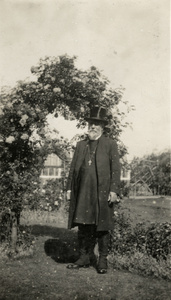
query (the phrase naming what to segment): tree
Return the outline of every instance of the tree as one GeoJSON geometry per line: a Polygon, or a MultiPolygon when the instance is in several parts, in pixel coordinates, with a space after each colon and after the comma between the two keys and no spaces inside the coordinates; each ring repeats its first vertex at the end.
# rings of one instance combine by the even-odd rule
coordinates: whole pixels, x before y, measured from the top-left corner
{"type": "MultiPolygon", "coordinates": [[[[47,135],[46,128],[47,122],[46,118],[48,114],[52,114],[56,117],[60,115],[67,119],[74,119],[78,120],[78,127],[85,127],[84,117],[88,116],[90,109],[95,105],[102,105],[107,108],[109,125],[108,132],[110,136],[118,141],[123,128],[129,124],[123,122],[125,114],[119,110],[119,104],[122,100],[123,88],[115,89],[111,88],[108,80],[97,68],[93,66],[87,71],[82,71],[75,66],[76,57],[71,57],[64,55],[57,57],[46,57],[40,60],[37,66],[31,68],[31,72],[35,75],[36,81],[19,81],[14,88],[3,88],[0,97],[0,133],[1,139],[0,146],[1,150],[0,155],[0,174],[1,178],[0,189],[0,200],[1,210],[7,207],[13,212],[19,223],[19,217],[23,202],[25,193],[35,188],[42,166],[51,148],[51,140],[47,135]]],[[[57,152],[69,151],[71,145],[65,140],[60,140],[58,133],[52,143],[55,144],[57,152]]],[[[122,146],[122,157],[126,152],[126,148],[122,146]]],[[[14,229],[16,232],[16,224],[14,229]]]]}
{"type": "Polygon", "coordinates": [[[159,154],[155,154],[147,155],[141,158],[134,158],[131,163],[131,183],[134,184],[139,181],[146,183],[153,193],[154,194],[160,194],[169,195],[171,194],[170,165],[170,157],[171,153],[169,150],[159,154]]]}

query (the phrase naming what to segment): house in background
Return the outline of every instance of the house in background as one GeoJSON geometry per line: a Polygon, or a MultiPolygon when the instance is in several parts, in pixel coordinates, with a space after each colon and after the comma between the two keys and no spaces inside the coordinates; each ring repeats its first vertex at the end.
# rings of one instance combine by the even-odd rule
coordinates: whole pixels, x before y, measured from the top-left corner
{"type": "Polygon", "coordinates": [[[63,175],[65,172],[66,168],[66,164],[71,161],[72,158],[70,154],[69,157],[65,159],[63,159],[58,156],[54,153],[50,154],[49,154],[44,164],[44,168],[42,169],[40,177],[41,183],[41,185],[43,185],[48,181],[46,180],[55,179],[60,179],[63,175]]]}

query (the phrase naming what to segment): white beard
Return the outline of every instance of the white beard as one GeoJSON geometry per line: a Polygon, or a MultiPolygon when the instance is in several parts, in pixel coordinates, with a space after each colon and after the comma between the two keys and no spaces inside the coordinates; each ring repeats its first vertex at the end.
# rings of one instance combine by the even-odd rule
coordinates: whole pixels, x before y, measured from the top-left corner
{"type": "Polygon", "coordinates": [[[98,139],[101,135],[101,133],[99,136],[99,133],[91,131],[89,133],[88,131],[88,136],[90,140],[94,140],[98,139]]]}

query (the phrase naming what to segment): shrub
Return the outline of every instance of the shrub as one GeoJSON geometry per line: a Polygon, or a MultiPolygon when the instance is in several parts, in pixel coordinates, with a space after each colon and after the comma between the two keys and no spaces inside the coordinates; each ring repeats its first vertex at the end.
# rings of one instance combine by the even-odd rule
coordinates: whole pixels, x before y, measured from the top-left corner
{"type": "Polygon", "coordinates": [[[10,224],[10,210],[8,209],[4,209],[4,210],[0,212],[0,242],[4,242],[5,240],[9,240],[10,232],[11,229],[10,224]]]}
{"type": "Polygon", "coordinates": [[[61,207],[62,202],[64,202],[64,194],[63,190],[64,190],[63,182],[63,178],[59,178],[61,179],[57,179],[53,180],[53,179],[47,181],[47,182],[43,187],[43,189],[44,193],[41,193],[40,206],[39,206],[41,209],[50,211],[57,210],[61,207]]]}
{"type": "Polygon", "coordinates": [[[61,179],[52,179],[47,181],[45,185],[41,189],[40,184],[37,188],[34,192],[34,193],[27,194],[25,197],[25,203],[28,208],[32,210],[38,210],[51,211],[55,211],[59,209],[64,201],[64,193],[63,178],[59,178],[61,179]]]}
{"type": "Polygon", "coordinates": [[[157,223],[152,224],[147,228],[146,237],[146,250],[148,255],[150,255],[158,260],[161,258],[166,259],[169,254],[171,254],[171,223],[166,222],[161,224],[157,223]]]}
{"type": "Polygon", "coordinates": [[[18,234],[17,245],[18,249],[27,250],[34,245],[35,241],[35,237],[32,235],[31,230],[31,229],[25,226],[20,226],[18,229],[18,234]]]}
{"type": "Polygon", "coordinates": [[[168,257],[167,260],[160,259],[162,260],[158,261],[154,258],[152,256],[148,256],[147,254],[136,251],[135,252],[135,253],[131,255],[126,254],[122,255],[118,254],[111,254],[108,256],[108,260],[111,265],[112,263],[112,267],[116,269],[123,270],[129,270],[127,271],[132,272],[145,276],[153,276],[157,278],[161,278],[169,280],[171,280],[170,263],[170,257],[168,257]]]}
{"type": "Polygon", "coordinates": [[[125,269],[132,272],[133,270],[142,275],[158,277],[166,279],[171,281],[171,273],[170,271],[171,267],[170,263],[171,255],[171,224],[167,222],[159,224],[160,223],[153,223],[147,226],[145,223],[137,223],[134,227],[131,225],[131,221],[121,209],[115,215],[115,225],[114,229],[110,234],[111,238],[111,242],[109,254],[108,259],[110,263],[112,263],[113,267],[119,269],[125,269]]]}
{"type": "Polygon", "coordinates": [[[31,233],[31,229],[30,229],[26,226],[18,226],[17,231],[17,237],[16,250],[14,251],[15,250],[11,248],[10,239],[10,235],[5,235],[4,239],[1,239],[0,250],[0,257],[5,259],[7,257],[15,259],[19,258],[24,257],[32,256],[34,252],[35,242],[35,238],[31,233]]]}
{"type": "Polygon", "coordinates": [[[111,244],[110,251],[116,254],[121,254],[119,255],[128,254],[132,254],[136,252],[136,251],[144,253],[158,260],[161,259],[166,259],[171,253],[171,224],[167,222],[159,224],[160,223],[153,223],[147,226],[143,223],[139,223],[132,227],[130,218],[125,215],[121,210],[115,216],[115,224],[114,229],[111,233],[111,244]]]}
{"type": "Polygon", "coordinates": [[[110,250],[111,252],[123,254],[132,251],[132,245],[133,247],[132,238],[132,227],[130,218],[127,216],[125,214],[122,210],[122,209],[117,210],[119,211],[115,211],[114,216],[114,230],[110,232],[111,239],[110,248],[111,246],[110,250]]]}

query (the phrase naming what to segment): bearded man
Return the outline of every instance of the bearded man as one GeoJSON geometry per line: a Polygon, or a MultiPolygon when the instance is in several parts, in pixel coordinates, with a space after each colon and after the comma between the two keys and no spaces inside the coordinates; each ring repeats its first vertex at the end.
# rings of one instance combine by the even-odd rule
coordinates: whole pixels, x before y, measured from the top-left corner
{"type": "Polygon", "coordinates": [[[78,225],[78,236],[80,255],[79,259],[73,264],[69,264],[67,268],[72,269],[85,268],[92,264],[93,266],[95,259],[94,249],[97,239],[98,245],[99,257],[97,267],[97,272],[104,275],[107,271],[107,261],[109,238],[109,231],[113,229],[113,220],[114,214],[113,207],[113,203],[118,203],[119,188],[120,182],[120,166],[117,145],[115,141],[104,136],[103,131],[106,124],[107,126],[106,115],[106,108],[95,106],[90,113],[90,117],[85,120],[88,121],[88,138],[77,143],[77,144],[71,165],[67,185],[67,198],[70,202],[68,228],[70,229],[78,225]]]}

